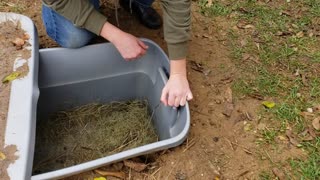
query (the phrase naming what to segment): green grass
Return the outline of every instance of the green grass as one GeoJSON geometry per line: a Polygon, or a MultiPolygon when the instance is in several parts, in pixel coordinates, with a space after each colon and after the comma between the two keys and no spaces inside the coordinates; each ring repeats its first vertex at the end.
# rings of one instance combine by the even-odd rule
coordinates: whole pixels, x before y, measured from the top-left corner
{"type": "Polygon", "coordinates": [[[208,6],[208,1],[206,0],[200,0],[199,5],[201,10],[200,11],[201,13],[206,15],[209,16],[223,16],[227,15],[231,13],[231,9],[225,5],[222,4],[218,1],[213,1],[212,5],[210,6],[208,6]]]}
{"type": "Polygon", "coordinates": [[[273,176],[268,172],[264,171],[260,173],[259,178],[261,180],[272,180],[273,178],[273,176]]]}
{"type": "Polygon", "coordinates": [[[312,61],[316,63],[320,63],[320,52],[316,52],[311,55],[312,59],[312,61]]]}
{"type": "MultiPolygon", "coordinates": [[[[260,131],[263,141],[269,144],[275,144],[275,138],[279,135],[284,135],[288,126],[293,128],[293,132],[297,135],[311,125],[310,120],[306,120],[300,113],[307,110],[306,109],[320,103],[320,79],[317,73],[320,66],[320,48],[319,46],[320,38],[313,36],[309,37],[309,32],[315,25],[313,21],[315,17],[320,17],[320,0],[291,1],[290,3],[283,2],[278,5],[271,5],[263,1],[249,0],[228,0],[221,2],[214,1],[213,5],[209,7],[206,6],[207,0],[201,0],[199,5],[203,14],[214,17],[220,16],[233,15],[226,18],[232,24],[243,23],[253,25],[255,29],[248,29],[228,30],[229,33],[231,58],[233,59],[241,75],[233,82],[232,87],[235,97],[254,97],[257,95],[267,98],[276,99],[276,106],[271,109],[265,109],[261,106],[260,115],[270,119],[268,126],[273,128],[266,129],[260,131]],[[304,79],[299,75],[295,76],[294,74],[297,70],[304,75],[304,79]],[[280,13],[284,11],[289,11],[292,15],[287,15],[280,13]],[[253,59],[245,59],[249,56],[252,57],[257,57],[253,63],[253,59]],[[279,32],[288,34],[279,37],[279,32]],[[297,14],[296,8],[303,10],[297,14]],[[303,32],[303,36],[296,36],[300,33],[303,32]],[[242,41],[248,42],[246,44],[240,43],[242,41]],[[298,19],[296,15],[300,16],[298,19]]],[[[309,154],[308,158],[304,160],[294,159],[290,160],[290,164],[293,170],[288,174],[293,174],[300,179],[315,179],[320,177],[320,151],[319,153],[320,137],[315,140],[307,143],[302,142],[302,148],[306,150],[309,154]]],[[[261,172],[260,179],[275,179],[270,172],[261,172]]]]}
{"type": "Polygon", "coordinates": [[[310,153],[308,158],[304,160],[296,159],[292,159],[290,160],[290,164],[294,171],[295,176],[300,178],[301,179],[315,180],[319,179],[320,175],[320,137],[317,137],[314,141],[313,143],[307,142],[303,144],[304,146],[310,153]]]}
{"type": "Polygon", "coordinates": [[[17,3],[13,3],[9,1],[3,1],[1,2],[0,3],[0,11],[9,10],[11,12],[19,13],[22,14],[25,10],[27,8],[22,5],[24,3],[19,3],[19,0],[17,3]]]}
{"type": "Polygon", "coordinates": [[[274,129],[271,129],[267,128],[262,131],[263,138],[266,143],[273,144],[277,135],[278,135],[278,130],[274,129]]]}

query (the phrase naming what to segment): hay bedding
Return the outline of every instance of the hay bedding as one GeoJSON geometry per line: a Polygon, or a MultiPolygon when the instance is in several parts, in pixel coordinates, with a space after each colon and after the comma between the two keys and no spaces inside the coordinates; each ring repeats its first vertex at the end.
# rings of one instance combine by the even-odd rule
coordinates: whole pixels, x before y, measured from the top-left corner
{"type": "Polygon", "coordinates": [[[129,101],[127,102],[115,102],[108,104],[90,104],[75,108],[65,111],[61,111],[54,114],[47,120],[42,120],[38,122],[37,126],[36,147],[33,172],[37,174],[59,169],[82,163],[136,147],[154,142],[159,140],[151,123],[151,118],[148,113],[146,101],[129,101]]]}

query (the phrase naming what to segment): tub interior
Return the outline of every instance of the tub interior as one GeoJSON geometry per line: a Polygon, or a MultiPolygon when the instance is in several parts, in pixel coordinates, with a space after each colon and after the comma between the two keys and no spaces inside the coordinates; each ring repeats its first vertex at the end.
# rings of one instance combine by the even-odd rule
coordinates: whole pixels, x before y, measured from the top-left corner
{"type": "Polygon", "coordinates": [[[153,43],[146,41],[149,47],[147,54],[138,60],[130,62],[126,62],[120,55],[116,49],[109,43],[89,46],[77,49],[52,48],[40,50],[39,55],[39,78],[38,82],[40,94],[37,106],[37,113],[36,123],[42,120],[48,120],[50,115],[55,112],[91,103],[108,103],[114,101],[143,100],[147,100],[149,112],[152,114],[152,123],[159,137],[159,141],[119,153],[103,159],[48,173],[33,176],[32,179],[39,179],[64,177],[71,174],[77,173],[119,160],[176,146],[182,143],[186,136],[187,131],[189,127],[189,111],[187,106],[176,108],[165,106],[160,102],[160,98],[162,90],[167,80],[169,69],[169,63],[163,52],[153,43]]]}

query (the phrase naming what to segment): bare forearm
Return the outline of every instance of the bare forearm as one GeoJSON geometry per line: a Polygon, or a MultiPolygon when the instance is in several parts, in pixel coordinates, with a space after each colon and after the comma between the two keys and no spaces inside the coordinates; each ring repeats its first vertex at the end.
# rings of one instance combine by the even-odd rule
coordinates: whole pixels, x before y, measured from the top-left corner
{"type": "Polygon", "coordinates": [[[186,77],[187,76],[186,67],[186,59],[184,58],[185,59],[175,60],[171,60],[170,63],[170,75],[181,75],[186,77]]]}

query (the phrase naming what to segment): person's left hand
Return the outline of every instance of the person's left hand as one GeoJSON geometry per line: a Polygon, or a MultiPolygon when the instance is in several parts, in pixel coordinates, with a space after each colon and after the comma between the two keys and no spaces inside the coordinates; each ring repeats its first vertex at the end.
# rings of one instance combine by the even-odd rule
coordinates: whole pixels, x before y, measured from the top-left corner
{"type": "Polygon", "coordinates": [[[180,74],[172,74],[169,79],[162,91],[161,100],[162,103],[167,106],[174,106],[176,107],[185,105],[187,100],[191,100],[193,97],[192,93],[190,89],[188,81],[186,75],[180,74]]]}

